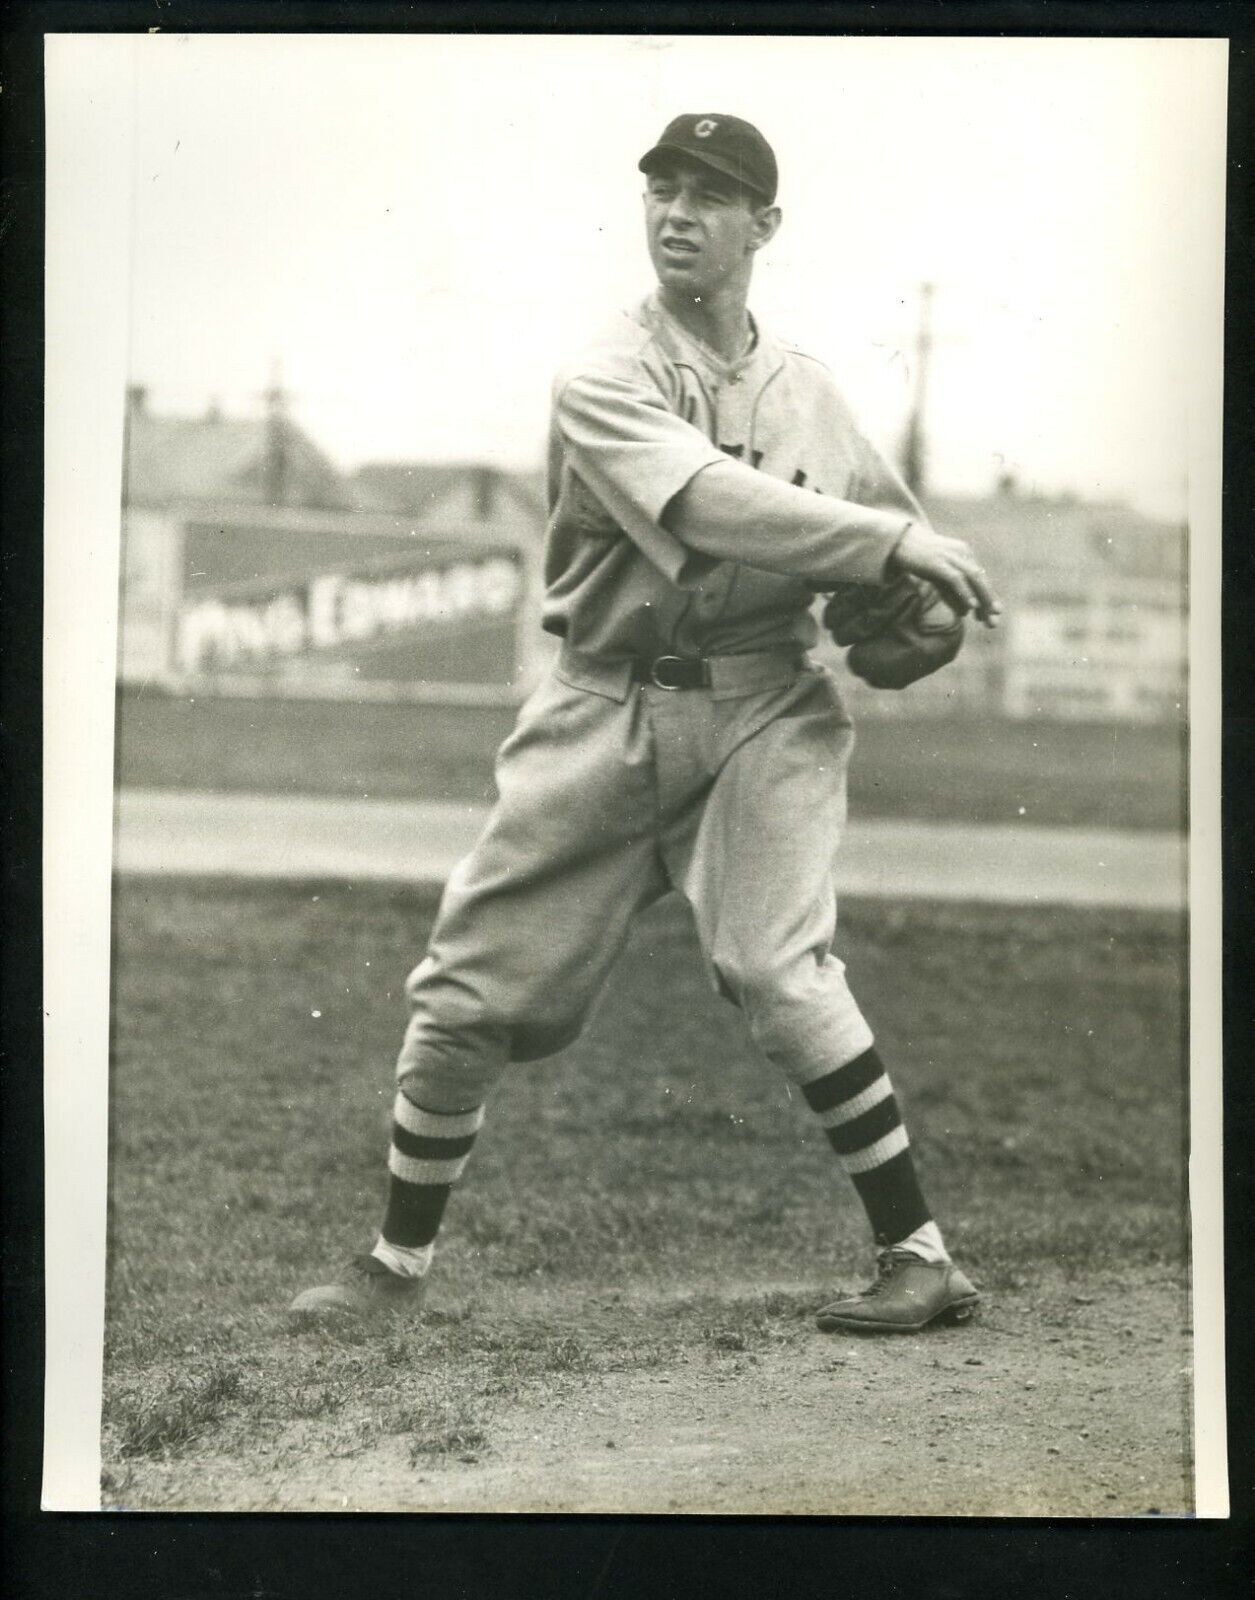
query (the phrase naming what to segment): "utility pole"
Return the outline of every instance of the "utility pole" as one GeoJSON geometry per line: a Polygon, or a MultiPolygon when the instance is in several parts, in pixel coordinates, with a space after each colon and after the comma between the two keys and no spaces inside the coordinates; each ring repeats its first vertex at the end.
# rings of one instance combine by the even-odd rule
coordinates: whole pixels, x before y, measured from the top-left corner
{"type": "Polygon", "coordinates": [[[287,467],[286,408],[288,396],[282,384],[282,367],[280,359],[276,357],[272,363],[271,385],[264,393],[267,410],[266,445],[264,484],[265,502],[275,507],[283,505],[286,499],[288,474],[287,467]]]}
{"type": "Polygon", "coordinates": [[[909,488],[918,496],[924,492],[926,443],[924,423],[928,366],[933,343],[932,326],[932,304],[935,285],[924,281],[920,286],[919,310],[912,400],[903,440],[901,464],[904,477],[909,488]]]}

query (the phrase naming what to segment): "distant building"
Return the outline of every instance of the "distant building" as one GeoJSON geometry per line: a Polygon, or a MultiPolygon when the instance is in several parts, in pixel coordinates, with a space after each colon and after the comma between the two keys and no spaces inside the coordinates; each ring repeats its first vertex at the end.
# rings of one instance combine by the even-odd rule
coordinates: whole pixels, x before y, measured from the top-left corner
{"type": "Polygon", "coordinates": [[[524,474],[477,462],[448,463],[417,461],[372,462],[359,467],[347,482],[356,509],[373,513],[387,512],[425,520],[435,518],[443,525],[498,526],[503,532],[515,530],[539,542],[548,516],[542,473],[524,474]]]}
{"type": "Polygon", "coordinates": [[[297,507],[346,510],[354,507],[345,479],[332,462],[292,420],[278,411],[259,418],[227,418],[214,406],[198,416],[156,415],[149,410],[145,388],[134,384],[128,390],[124,443],[123,506],[159,509],[178,503],[297,507]]]}
{"type": "Polygon", "coordinates": [[[997,711],[1017,719],[1176,720],[1183,715],[1186,679],[1187,530],[1183,524],[1147,517],[1124,505],[1086,503],[1075,498],[1018,495],[1007,485],[1000,494],[981,498],[927,496],[927,509],[939,530],[971,540],[1007,605],[1003,624],[993,632],[970,626],[964,649],[954,664],[900,696],[871,690],[850,679],[851,706],[867,715],[997,711]]]}
{"type": "Polygon", "coordinates": [[[1183,585],[1186,563],[1186,530],[1184,524],[1150,518],[1123,504],[1087,502],[1070,495],[1051,496],[1023,495],[1005,487],[999,494],[983,497],[927,496],[927,508],[938,529],[972,539],[986,565],[1004,582],[1044,573],[1168,580],[1175,585],[1183,585]]]}
{"type": "Polygon", "coordinates": [[[1109,718],[1135,720],[1182,719],[1186,694],[1186,624],[1188,541],[1184,524],[1149,518],[1122,504],[1087,504],[1070,497],[1044,498],[1003,495],[989,501],[935,504],[937,521],[970,537],[1005,593],[1009,609],[1002,630],[1001,709],[1012,718],[1109,718]]]}

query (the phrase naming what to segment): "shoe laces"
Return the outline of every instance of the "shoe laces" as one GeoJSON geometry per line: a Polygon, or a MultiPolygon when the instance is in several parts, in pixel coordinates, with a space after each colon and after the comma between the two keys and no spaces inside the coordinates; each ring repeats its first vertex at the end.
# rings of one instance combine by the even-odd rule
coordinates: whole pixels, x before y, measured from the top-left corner
{"type": "Polygon", "coordinates": [[[877,1258],[877,1268],[875,1281],[862,1291],[861,1298],[872,1298],[887,1291],[899,1271],[912,1263],[917,1263],[922,1259],[913,1252],[890,1247],[881,1251],[877,1258]]]}

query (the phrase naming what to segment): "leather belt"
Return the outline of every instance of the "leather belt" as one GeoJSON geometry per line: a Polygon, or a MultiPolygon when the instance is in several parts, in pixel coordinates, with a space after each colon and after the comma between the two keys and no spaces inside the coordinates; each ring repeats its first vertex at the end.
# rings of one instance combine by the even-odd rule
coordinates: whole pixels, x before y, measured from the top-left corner
{"type": "Polygon", "coordinates": [[[655,658],[634,658],[631,663],[631,675],[633,683],[652,684],[661,689],[672,691],[711,687],[712,681],[711,658],[662,655],[655,658]]]}
{"type": "Polygon", "coordinates": [[[651,657],[599,657],[576,651],[564,642],[556,667],[558,676],[569,684],[624,701],[634,686],[654,687],[669,692],[707,688],[715,700],[743,696],[782,687],[793,681],[808,666],[805,651],[793,645],[743,653],[702,657],[667,654],[651,657]]]}
{"type": "Polygon", "coordinates": [[[704,688],[747,691],[780,683],[796,675],[803,667],[805,658],[800,650],[787,648],[710,657],[690,657],[667,654],[652,658],[633,658],[630,664],[632,682],[649,685],[668,691],[680,691],[704,688]]]}

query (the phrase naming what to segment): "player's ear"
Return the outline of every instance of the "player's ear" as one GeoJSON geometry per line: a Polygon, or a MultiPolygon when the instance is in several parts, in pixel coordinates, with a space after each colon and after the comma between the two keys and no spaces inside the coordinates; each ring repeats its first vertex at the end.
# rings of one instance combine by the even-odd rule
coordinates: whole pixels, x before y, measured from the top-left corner
{"type": "Polygon", "coordinates": [[[750,243],[752,249],[757,250],[770,242],[778,230],[782,220],[782,213],[779,206],[771,205],[758,208],[754,215],[754,228],[750,243]]]}

